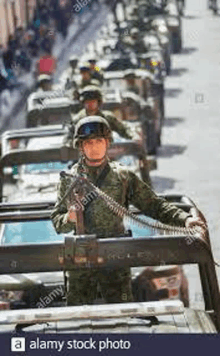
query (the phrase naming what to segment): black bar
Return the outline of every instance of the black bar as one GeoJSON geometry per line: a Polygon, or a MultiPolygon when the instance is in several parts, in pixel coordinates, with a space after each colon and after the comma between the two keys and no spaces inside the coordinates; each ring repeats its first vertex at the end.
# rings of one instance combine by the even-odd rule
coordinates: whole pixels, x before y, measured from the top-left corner
{"type": "MultiPolygon", "coordinates": [[[[97,255],[102,258],[103,263],[99,264],[100,267],[127,267],[150,266],[155,266],[163,264],[168,264],[213,263],[210,249],[206,242],[199,240],[194,240],[189,246],[185,237],[173,237],[169,236],[163,237],[153,237],[125,238],[97,239],[97,255]]],[[[55,243],[36,244],[9,246],[0,246],[0,274],[12,273],[45,272],[58,271],[62,269],[57,258],[65,255],[61,252],[65,250],[65,244],[54,242],[55,243]]],[[[77,239],[77,246],[84,246],[85,242],[85,238],[81,237],[74,238],[72,256],[74,260],[75,247],[77,239]]],[[[68,269],[74,269],[80,266],[68,263],[68,269]]],[[[88,264],[81,265],[82,268],[89,268],[88,264]]],[[[209,270],[209,278],[214,272],[209,270]]],[[[86,248],[83,256],[87,256],[87,252],[86,248]]]]}
{"type": "Polygon", "coordinates": [[[46,220],[50,220],[51,210],[42,210],[36,211],[23,211],[21,214],[20,211],[6,212],[0,214],[0,222],[7,223],[11,223],[17,221],[17,222],[20,221],[24,222],[25,221],[31,221],[35,220],[39,221],[46,220]]]}
{"type": "Polygon", "coordinates": [[[0,214],[5,211],[12,212],[15,210],[19,210],[21,212],[28,209],[33,209],[37,211],[39,209],[50,209],[50,211],[51,211],[55,204],[55,200],[51,201],[47,201],[31,202],[22,202],[24,201],[18,202],[4,203],[0,203],[0,214]]]}
{"type": "MultiPolygon", "coordinates": [[[[213,263],[208,263],[206,264],[207,278],[209,286],[210,293],[212,298],[213,309],[215,313],[213,317],[214,318],[215,326],[217,323],[217,328],[219,332],[220,330],[220,295],[219,290],[217,277],[215,269],[214,260],[213,263]]],[[[204,297],[206,300],[206,294],[205,292],[204,297]]]]}
{"type": "Polygon", "coordinates": [[[205,309],[207,310],[211,310],[213,309],[213,305],[210,291],[209,282],[208,284],[207,266],[203,264],[200,264],[199,267],[199,271],[201,278],[201,284],[203,292],[204,299],[205,305],[205,309]]]}

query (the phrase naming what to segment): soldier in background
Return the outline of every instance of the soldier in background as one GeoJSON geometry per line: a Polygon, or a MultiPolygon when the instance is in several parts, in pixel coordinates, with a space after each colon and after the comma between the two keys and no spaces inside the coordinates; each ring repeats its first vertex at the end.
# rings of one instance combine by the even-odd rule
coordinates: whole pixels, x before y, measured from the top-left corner
{"type": "Polygon", "coordinates": [[[96,62],[97,62],[95,58],[91,58],[87,61],[90,63],[90,70],[92,78],[93,79],[98,80],[100,84],[101,85],[102,85],[104,80],[103,71],[102,72],[101,68],[97,67],[96,62]]]}
{"type": "Polygon", "coordinates": [[[139,87],[135,84],[135,80],[136,76],[134,71],[131,69],[127,69],[129,70],[126,70],[124,75],[124,79],[126,83],[126,89],[127,91],[131,91],[136,94],[138,95],[140,94],[139,91],[139,87]]]}
{"type": "Polygon", "coordinates": [[[69,67],[66,72],[65,75],[66,79],[65,88],[67,90],[74,88],[76,88],[76,82],[75,77],[78,73],[77,72],[77,68],[78,60],[77,56],[73,55],[69,57],[69,67]]]}
{"type": "MultiPolygon", "coordinates": [[[[71,169],[70,174],[75,176],[83,174],[90,181],[122,206],[126,208],[131,204],[140,210],[143,214],[167,224],[191,228],[197,226],[205,229],[204,223],[198,218],[193,218],[189,214],[160,198],[152,191],[150,187],[124,166],[116,162],[109,162],[108,157],[108,150],[111,140],[111,131],[108,122],[104,119],[98,116],[91,116],[83,119],[76,124],[74,139],[74,147],[78,149],[81,155],[79,161],[71,169]]],[[[77,222],[76,203],[69,198],[66,194],[72,182],[71,177],[62,173],[58,187],[58,195],[56,204],[51,216],[55,228],[58,233],[62,233],[75,232],[78,223],[83,224],[83,229],[85,234],[94,234],[99,238],[116,237],[125,236],[126,234],[122,216],[114,214],[102,199],[99,199],[94,193],[92,196],[90,190],[90,200],[83,204],[86,194],[81,201],[83,208],[83,221],[77,222]]],[[[130,268],[93,268],[85,270],[80,270],[68,271],[67,280],[67,305],[93,304],[98,295],[98,287],[104,300],[108,303],[113,303],[128,302],[132,301],[131,281],[130,268]]]]}
{"type": "Polygon", "coordinates": [[[46,74],[41,74],[37,79],[37,83],[38,87],[37,92],[41,92],[50,91],[54,90],[52,88],[52,77],[50,75],[46,74]]]}
{"type": "Polygon", "coordinates": [[[101,84],[98,81],[93,79],[90,67],[90,63],[88,62],[84,62],[86,63],[81,64],[79,70],[80,68],[80,72],[81,78],[78,84],[77,83],[78,89],[82,89],[91,84],[99,86],[101,84]]]}
{"type": "Polygon", "coordinates": [[[110,126],[112,130],[117,132],[121,136],[128,139],[132,139],[132,136],[128,130],[124,123],[117,119],[115,115],[110,111],[105,110],[101,110],[102,100],[102,93],[99,87],[93,86],[86,86],[81,93],[80,100],[84,107],[79,113],[72,117],[72,121],[71,126],[68,134],[64,139],[64,144],[67,146],[72,146],[72,142],[74,129],[75,125],[81,120],[87,116],[96,115],[100,116],[106,119],[110,126]]]}
{"type": "Polygon", "coordinates": [[[142,39],[140,31],[135,27],[133,27],[130,32],[130,36],[125,36],[122,40],[122,44],[129,49],[135,52],[136,53],[144,53],[148,52],[149,48],[145,45],[144,40],[142,39]]]}

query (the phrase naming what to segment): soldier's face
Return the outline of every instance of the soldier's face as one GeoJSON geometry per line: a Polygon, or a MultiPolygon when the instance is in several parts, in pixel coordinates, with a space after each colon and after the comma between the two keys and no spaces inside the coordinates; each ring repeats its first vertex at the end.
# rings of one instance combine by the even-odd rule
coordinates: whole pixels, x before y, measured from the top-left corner
{"type": "Polygon", "coordinates": [[[92,70],[94,70],[96,65],[94,64],[96,63],[91,63],[90,68],[92,70]]]}
{"type": "Polygon", "coordinates": [[[105,140],[107,139],[100,137],[102,138],[95,138],[84,140],[82,143],[82,149],[88,161],[93,165],[97,165],[101,164],[102,161],[106,154],[108,144],[108,140],[105,140]]]}
{"type": "Polygon", "coordinates": [[[81,75],[83,80],[89,80],[91,77],[90,72],[88,71],[81,71],[81,75]]]}
{"type": "Polygon", "coordinates": [[[86,100],[84,104],[85,108],[88,112],[88,113],[91,112],[96,112],[98,110],[99,106],[98,100],[96,99],[92,100],[86,100]]]}

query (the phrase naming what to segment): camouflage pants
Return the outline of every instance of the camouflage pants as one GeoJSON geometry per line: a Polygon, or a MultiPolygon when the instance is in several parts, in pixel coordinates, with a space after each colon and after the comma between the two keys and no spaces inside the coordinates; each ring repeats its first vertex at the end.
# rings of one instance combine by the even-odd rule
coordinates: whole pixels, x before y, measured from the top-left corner
{"type": "Polygon", "coordinates": [[[130,302],[133,300],[131,286],[131,280],[130,269],[101,269],[81,270],[69,271],[67,274],[67,306],[76,305],[89,304],[93,304],[94,300],[98,298],[104,298],[105,302],[110,303],[130,302]]]}

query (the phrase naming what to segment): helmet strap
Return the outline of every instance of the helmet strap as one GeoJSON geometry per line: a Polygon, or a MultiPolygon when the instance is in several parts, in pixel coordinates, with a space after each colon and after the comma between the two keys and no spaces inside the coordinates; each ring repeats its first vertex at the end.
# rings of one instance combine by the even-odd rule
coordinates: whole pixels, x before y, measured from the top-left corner
{"type": "Polygon", "coordinates": [[[91,165],[96,163],[98,167],[99,166],[102,165],[106,160],[107,159],[107,155],[105,153],[105,155],[101,160],[89,159],[88,159],[86,155],[85,157],[85,161],[88,166],[93,166],[91,165]]]}

